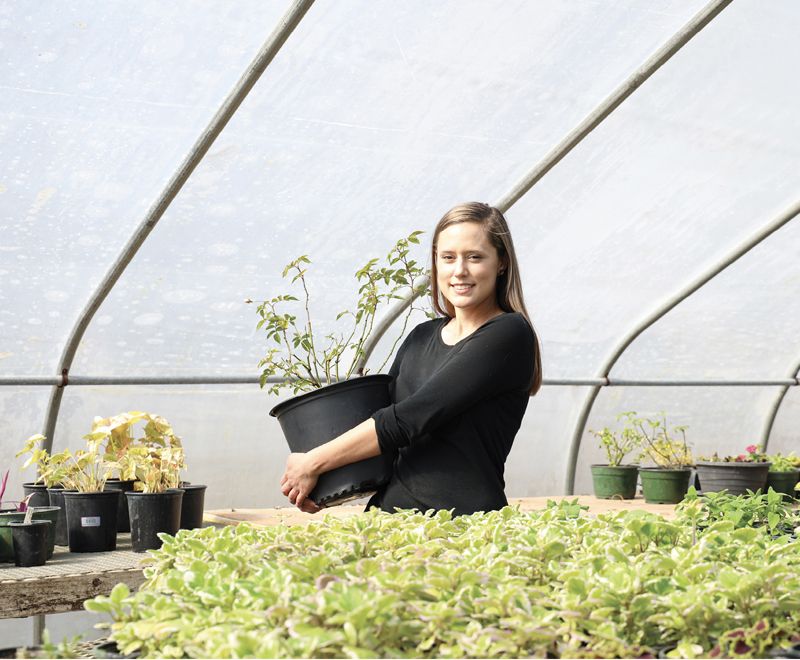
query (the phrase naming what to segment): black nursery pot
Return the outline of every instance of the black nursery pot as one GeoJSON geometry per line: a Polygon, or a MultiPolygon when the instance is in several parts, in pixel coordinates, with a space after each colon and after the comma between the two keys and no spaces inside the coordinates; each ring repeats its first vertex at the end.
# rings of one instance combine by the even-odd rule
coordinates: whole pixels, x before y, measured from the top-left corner
{"type": "Polygon", "coordinates": [[[32,507],[45,507],[49,506],[49,499],[46,485],[44,484],[30,482],[22,484],[25,497],[32,494],[34,496],[28,501],[28,505],[32,507]]]}
{"type": "MultiPolygon", "coordinates": [[[[128,508],[126,497],[123,494],[119,496],[118,505],[117,531],[125,533],[130,532],[130,524],[128,508]]],[[[133,491],[136,480],[128,480],[110,479],[106,481],[104,491],[115,491],[123,493],[133,491]]]]}
{"type": "MultiPolygon", "coordinates": [[[[277,418],[292,452],[306,452],[329,441],[368,419],[373,413],[391,404],[389,386],[392,381],[392,376],[376,374],[337,383],[284,401],[270,411],[270,415],[277,418]]],[[[318,505],[331,506],[376,490],[390,479],[392,468],[392,458],[382,455],[341,467],[321,475],[315,488],[308,496],[318,505]]]]}
{"type": "Polygon", "coordinates": [[[15,561],[16,566],[27,567],[44,565],[48,557],[48,545],[49,529],[52,524],[50,520],[32,520],[28,522],[13,522],[9,523],[12,533],[15,561]]]}
{"type": "Polygon", "coordinates": [[[112,551],[116,549],[117,515],[118,499],[120,495],[118,491],[90,492],[86,493],[70,491],[63,492],[67,515],[68,539],[70,551],[75,553],[112,551]]]}
{"type": "Polygon", "coordinates": [[[157,549],[161,547],[163,541],[158,537],[158,533],[163,532],[174,535],[179,531],[181,523],[181,507],[184,491],[179,489],[169,489],[164,492],[160,493],[126,492],[130,518],[132,550],[136,552],[143,552],[150,549],[157,549]]]}
{"type": "Polygon", "coordinates": [[[56,545],[64,546],[68,546],[68,530],[66,514],[66,510],[64,496],[65,489],[59,487],[47,488],[50,506],[59,507],[59,509],[55,524],[55,528],[54,541],[56,545]]]}
{"type": "Polygon", "coordinates": [[[191,529],[203,527],[204,498],[207,485],[183,483],[179,487],[184,493],[182,498],[180,524],[180,529],[191,529]]]}

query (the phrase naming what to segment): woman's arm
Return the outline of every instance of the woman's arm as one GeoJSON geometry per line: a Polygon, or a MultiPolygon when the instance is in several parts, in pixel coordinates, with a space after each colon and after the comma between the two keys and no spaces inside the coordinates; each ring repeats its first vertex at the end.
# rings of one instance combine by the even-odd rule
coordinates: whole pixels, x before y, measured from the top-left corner
{"type": "Polygon", "coordinates": [[[379,455],[380,453],[374,419],[368,419],[357,426],[332,440],[305,453],[292,453],[287,460],[286,468],[281,481],[281,490],[291,503],[309,513],[319,509],[315,506],[308,506],[307,497],[316,484],[320,474],[342,466],[379,455]]]}

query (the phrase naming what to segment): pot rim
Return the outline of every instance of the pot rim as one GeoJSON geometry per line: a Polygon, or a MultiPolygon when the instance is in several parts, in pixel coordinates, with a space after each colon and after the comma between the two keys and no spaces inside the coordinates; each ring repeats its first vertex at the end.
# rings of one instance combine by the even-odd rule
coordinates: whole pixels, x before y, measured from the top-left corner
{"type": "Polygon", "coordinates": [[[696,460],[696,466],[709,467],[718,467],[731,468],[735,467],[752,468],[760,468],[771,465],[771,462],[766,461],[758,462],[743,462],[708,461],[696,460]]]}
{"type": "Polygon", "coordinates": [[[394,379],[393,376],[386,374],[368,374],[370,375],[360,376],[340,381],[317,389],[313,391],[300,394],[283,401],[275,406],[269,411],[269,415],[273,417],[278,417],[278,416],[310,399],[322,398],[346,389],[354,389],[367,386],[373,383],[384,381],[388,384],[394,379]]]}
{"type": "Polygon", "coordinates": [[[692,467],[670,468],[654,466],[639,466],[639,471],[669,472],[687,472],[691,471],[692,467]]]}
{"type": "Polygon", "coordinates": [[[12,521],[8,523],[8,527],[21,527],[37,525],[53,525],[52,521],[48,520],[38,519],[33,519],[27,523],[23,521],[12,521]]]}
{"type": "Polygon", "coordinates": [[[119,491],[91,491],[85,492],[74,490],[64,490],[63,494],[65,498],[87,497],[91,496],[98,497],[105,497],[118,496],[119,491]]]}
{"type": "MultiPolygon", "coordinates": [[[[147,493],[140,491],[127,491],[123,493],[127,497],[140,497],[170,495],[174,495],[178,493],[182,493],[184,489],[178,488],[169,488],[164,491],[155,493],[147,493]]],[[[115,492],[121,492],[119,491],[112,491],[115,492]]]]}
{"type": "Polygon", "coordinates": [[[591,464],[590,467],[618,468],[630,469],[632,468],[639,469],[641,465],[634,463],[623,464],[617,465],[613,465],[606,463],[601,463],[599,464],[591,464]]]}

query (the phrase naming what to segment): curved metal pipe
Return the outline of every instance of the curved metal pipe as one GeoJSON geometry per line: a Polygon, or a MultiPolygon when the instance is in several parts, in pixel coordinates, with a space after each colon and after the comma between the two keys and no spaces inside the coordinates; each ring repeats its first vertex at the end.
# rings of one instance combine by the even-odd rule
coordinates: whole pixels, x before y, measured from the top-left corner
{"type": "MultiPolygon", "coordinates": [[[[696,14],[687,23],[613,91],[552,149],[510,190],[494,206],[504,213],[511,207],[638,88],[724,9],[730,4],[733,0],[712,0],[696,14]]],[[[412,291],[408,296],[395,304],[378,324],[364,345],[364,353],[355,370],[361,374],[369,358],[385,332],[403,313],[420,294],[412,291]]]]}
{"type": "MultiPolygon", "coordinates": [[[[624,337],[614,348],[601,365],[597,377],[608,378],[609,373],[622,354],[638,336],[681,302],[765,239],[800,213],[800,202],[796,202],[781,215],[741,243],[727,256],[708,268],[676,293],[670,296],[652,311],[644,316],[624,337]]],[[[576,468],[578,455],[587,420],[600,388],[595,386],[585,400],[581,410],[571,439],[565,487],[566,494],[573,494],[576,468]]]]}
{"type": "MultiPolygon", "coordinates": [[[[774,423],[780,407],[791,385],[783,385],[774,400],[764,423],[762,434],[762,445],[766,453],[774,423]]],[[[789,377],[794,379],[795,383],[800,385],[800,361],[799,359],[789,372],[789,377]]]]}
{"type": "Polygon", "coordinates": [[[295,0],[238,81],[159,196],[105,275],[79,316],[68,337],[59,362],[60,368],[64,381],[52,391],[47,410],[43,433],[46,437],[45,448],[51,452],[56,422],[64,387],[77,349],[87,328],[98,309],[152,230],[259,78],[312,5],[315,0],[295,0]]]}

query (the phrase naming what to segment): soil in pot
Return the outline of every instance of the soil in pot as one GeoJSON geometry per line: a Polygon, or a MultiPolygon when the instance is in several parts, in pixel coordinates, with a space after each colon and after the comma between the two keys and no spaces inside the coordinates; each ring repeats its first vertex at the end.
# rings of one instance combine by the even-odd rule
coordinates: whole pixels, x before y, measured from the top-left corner
{"type": "Polygon", "coordinates": [[[49,528],[54,524],[48,520],[32,520],[28,522],[12,522],[8,525],[11,529],[16,566],[27,567],[44,565],[48,557],[48,548],[49,528]]]}
{"type": "Polygon", "coordinates": [[[698,461],[696,466],[700,489],[704,493],[725,490],[732,495],[740,495],[745,494],[747,490],[755,491],[760,489],[764,492],[770,464],[769,462],[722,462],[698,461]]]}
{"type": "Polygon", "coordinates": [[[64,498],[63,494],[66,489],[60,488],[48,488],[47,492],[49,497],[50,505],[59,507],[59,511],[55,523],[54,541],[56,545],[64,546],[68,546],[68,531],[64,498]]]}
{"type": "MultiPolygon", "coordinates": [[[[278,419],[290,448],[294,452],[306,452],[334,438],[364,421],[378,410],[392,404],[389,389],[392,376],[376,374],[341,382],[286,400],[271,410],[270,415],[278,419]]],[[[392,470],[392,457],[381,455],[323,473],[309,497],[320,506],[331,506],[375,491],[389,480],[392,470]]]]}
{"type": "Polygon", "coordinates": [[[595,496],[602,499],[631,499],[635,498],[638,473],[638,465],[622,465],[618,466],[604,465],[590,465],[595,496]]]}
{"type": "Polygon", "coordinates": [[[162,532],[174,535],[180,530],[181,518],[181,507],[184,491],[179,489],[170,489],[161,493],[126,492],[130,517],[132,549],[136,552],[143,552],[150,549],[157,549],[161,547],[163,541],[157,535],[162,532]]]}
{"type": "Polygon", "coordinates": [[[31,499],[28,502],[29,506],[36,507],[45,507],[49,506],[49,499],[46,485],[42,483],[36,483],[31,482],[23,484],[24,496],[32,495],[31,499]]]}
{"type": "Polygon", "coordinates": [[[133,491],[136,480],[128,480],[110,479],[106,481],[104,490],[109,491],[117,491],[123,493],[119,498],[118,503],[118,508],[117,531],[125,533],[130,532],[130,525],[127,501],[124,492],[133,491]]]}
{"type": "MultiPolygon", "coordinates": [[[[0,562],[14,562],[13,539],[11,529],[8,525],[12,522],[20,522],[24,520],[25,514],[24,512],[13,511],[11,512],[0,513],[0,562]]],[[[55,525],[59,511],[58,507],[44,506],[46,507],[35,507],[32,516],[33,520],[48,520],[53,523],[49,528],[48,536],[47,555],[48,559],[52,556],[54,551],[55,531],[55,525]]]]}
{"type": "Polygon", "coordinates": [[[185,492],[182,499],[180,529],[193,529],[203,527],[204,499],[207,486],[199,484],[190,484],[184,481],[179,488],[185,492]]]}
{"type": "Polygon", "coordinates": [[[643,497],[647,503],[674,504],[682,501],[688,489],[691,472],[689,468],[674,469],[654,468],[643,468],[639,467],[639,474],[642,484],[643,497]]]}
{"type": "Polygon", "coordinates": [[[117,509],[120,493],[116,491],[90,492],[86,493],[65,491],[64,495],[67,517],[69,547],[71,552],[79,553],[84,552],[98,552],[111,551],[116,548],[117,520],[117,509]]]}
{"type": "Polygon", "coordinates": [[[796,470],[785,472],[768,472],[767,482],[765,488],[772,488],[777,492],[782,493],[793,499],[797,496],[797,491],[795,491],[795,486],[800,478],[800,470],[796,470]]]}

